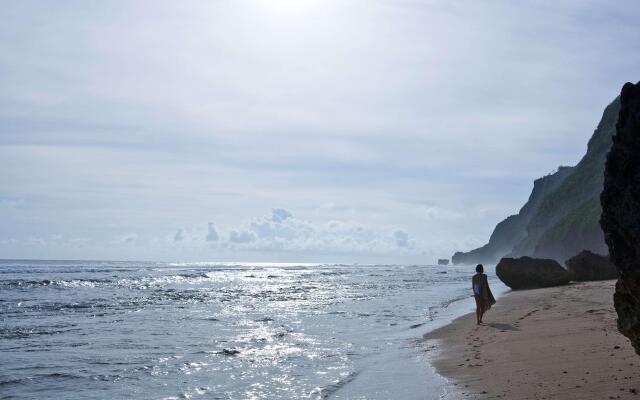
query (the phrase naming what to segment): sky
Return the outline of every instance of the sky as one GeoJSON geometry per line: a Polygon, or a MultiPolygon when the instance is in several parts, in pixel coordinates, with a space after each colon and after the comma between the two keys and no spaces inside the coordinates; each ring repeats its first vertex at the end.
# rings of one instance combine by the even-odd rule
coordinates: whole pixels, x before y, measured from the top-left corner
{"type": "Polygon", "coordinates": [[[518,211],[527,199],[535,179],[580,159],[606,105],[616,97],[625,81],[640,81],[640,4],[636,1],[553,1],[301,0],[157,1],[8,1],[0,12],[0,258],[288,262],[429,263],[484,244],[498,221],[518,211]]]}

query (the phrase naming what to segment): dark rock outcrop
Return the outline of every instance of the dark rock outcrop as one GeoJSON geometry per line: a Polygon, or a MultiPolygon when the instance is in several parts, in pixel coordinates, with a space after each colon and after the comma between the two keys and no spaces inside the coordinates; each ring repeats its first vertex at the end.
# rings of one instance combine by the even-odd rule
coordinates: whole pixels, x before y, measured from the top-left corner
{"type": "Polygon", "coordinates": [[[613,140],[613,144],[607,158],[604,176],[604,185],[601,197],[602,211],[601,224],[611,259],[618,269],[619,276],[614,297],[614,302],[618,317],[618,329],[630,339],[637,353],[640,354],[640,83],[636,84],[626,83],[622,89],[620,113],[616,128],[617,132],[613,140]]]}
{"type": "Polygon", "coordinates": [[[438,265],[442,265],[445,266],[449,264],[449,260],[447,259],[438,259],[438,265]]]}
{"type": "Polygon", "coordinates": [[[589,281],[613,279],[617,278],[617,271],[614,264],[610,260],[608,256],[593,253],[587,250],[585,250],[565,262],[567,269],[572,275],[572,279],[575,281],[589,281]]]}
{"type": "Polygon", "coordinates": [[[522,257],[520,258],[503,258],[496,267],[496,274],[501,281],[514,290],[529,289],[539,288],[563,285],[569,283],[571,279],[571,274],[560,265],[557,261],[550,259],[539,259],[528,257],[522,257]]]}
{"type": "Polygon", "coordinates": [[[585,249],[598,253],[606,253],[607,249],[599,222],[601,211],[599,196],[602,189],[605,157],[611,146],[611,138],[615,133],[615,127],[621,103],[617,97],[604,111],[601,121],[589,141],[586,154],[575,167],[561,167],[557,172],[535,181],[533,190],[527,202],[518,214],[509,217],[497,225],[487,245],[468,252],[457,252],[451,260],[455,263],[473,264],[478,262],[493,263],[505,256],[510,257],[530,256],[540,258],[553,258],[561,262],[585,249]]]}

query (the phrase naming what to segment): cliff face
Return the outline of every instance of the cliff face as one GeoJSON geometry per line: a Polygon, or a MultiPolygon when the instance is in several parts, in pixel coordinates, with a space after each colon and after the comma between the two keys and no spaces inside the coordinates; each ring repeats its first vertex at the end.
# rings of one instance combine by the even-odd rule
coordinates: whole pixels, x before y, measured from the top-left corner
{"type": "Polygon", "coordinates": [[[604,179],[604,187],[601,195],[602,209],[601,225],[604,232],[610,256],[618,271],[619,276],[614,297],[614,303],[618,316],[618,329],[630,339],[637,353],[640,354],[640,83],[635,85],[628,83],[623,86],[621,94],[621,107],[617,124],[617,132],[610,152],[607,158],[604,179]]]}
{"type": "Polygon", "coordinates": [[[534,181],[534,188],[528,201],[518,214],[510,217],[498,224],[486,246],[465,253],[459,252],[452,257],[453,263],[495,263],[505,256],[514,257],[526,256],[555,259],[561,263],[585,249],[597,253],[607,253],[603,234],[598,222],[601,211],[599,196],[602,189],[605,157],[610,148],[620,107],[620,101],[617,97],[605,110],[602,118],[588,144],[587,153],[575,167],[562,167],[555,173],[534,181]]]}
{"type": "Polygon", "coordinates": [[[533,215],[546,195],[553,190],[558,187],[571,172],[573,167],[559,167],[556,172],[538,179],[534,181],[534,186],[528,200],[520,210],[518,214],[512,215],[499,223],[495,228],[491,236],[488,244],[477,249],[472,250],[468,252],[456,252],[452,258],[452,262],[456,264],[495,263],[504,256],[510,253],[515,246],[525,240],[527,236],[527,226],[533,215]]]}
{"type": "Polygon", "coordinates": [[[583,250],[589,250],[595,253],[602,254],[607,252],[603,234],[599,224],[601,209],[599,196],[602,190],[605,159],[611,145],[620,108],[620,101],[617,97],[605,110],[598,126],[588,144],[587,153],[576,166],[573,171],[557,188],[546,195],[527,226],[527,237],[513,249],[513,255],[528,255],[541,258],[552,258],[562,262],[583,250]]]}

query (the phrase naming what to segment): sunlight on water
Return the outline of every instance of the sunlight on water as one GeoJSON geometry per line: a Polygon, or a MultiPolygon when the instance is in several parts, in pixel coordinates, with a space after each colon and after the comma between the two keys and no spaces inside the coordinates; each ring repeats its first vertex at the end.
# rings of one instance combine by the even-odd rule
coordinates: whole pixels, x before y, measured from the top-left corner
{"type": "Polygon", "coordinates": [[[1,261],[0,266],[0,309],[3,320],[0,349],[4,359],[0,368],[3,394],[28,397],[97,398],[129,397],[146,398],[294,399],[303,398],[388,398],[390,393],[402,394],[401,398],[423,398],[430,385],[435,399],[441,392],[441,382],[429,380],[412,342],[426,331],[424,324],[434,320],[451,301],[467,297],[469,272],[461,268],[428,266],[288,264],[255,263],[250,265],[211,263],[172,264],[144,263],[1,261]],[[412,365],[401,374],[397,371],[379,373],[397,365],[412,365]]]}

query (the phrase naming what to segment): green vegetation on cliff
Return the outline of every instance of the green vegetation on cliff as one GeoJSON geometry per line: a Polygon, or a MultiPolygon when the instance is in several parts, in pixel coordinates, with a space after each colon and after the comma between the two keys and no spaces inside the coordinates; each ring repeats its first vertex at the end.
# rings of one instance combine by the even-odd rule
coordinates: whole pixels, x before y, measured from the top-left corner
{"type": "Polygon", "coordinates": [[[496,227],[487,245],[468,252],[458,252],[452,257],[453,263],[495,263],[505,256],[515,257],[526,256],[555,259],[562,262],[585,249],[597,253],[606,253],[607,250],[599,223],[601,209],[599,196],[603,185],[604,162],[611,145],[620,106],[618,97],[604,111],[602,118],[588,144],[587,153],[575,167],[561,167],[555,173],[534,181],[534,188],[528,201],[518,214],[507,218],[496,227]]]}
{"type": "Polygon", "coordinates": [[[573,168],[560,166],[557,171],[534,181],[534,187],[528,200],[518,213],[508,217],[497,225],[492,234],[488,244],[477,249],[472,250],[466,253],[460,252],[455,253],[452,257],[452,262],[456,264],[491,263],[496,262],[505,255],[510,253],[514,247],[525,240],[527,236],[527,226],[533,215],[546,195],[557,187],[571,172],[573,168]]]}

